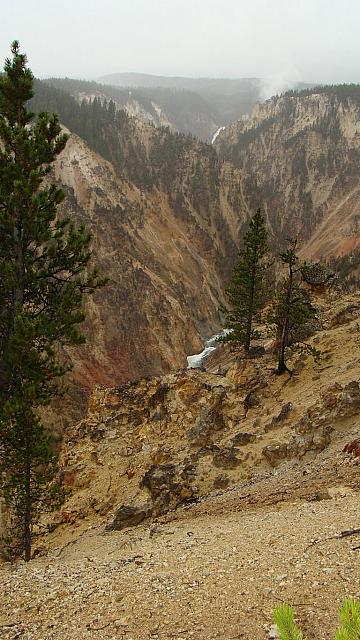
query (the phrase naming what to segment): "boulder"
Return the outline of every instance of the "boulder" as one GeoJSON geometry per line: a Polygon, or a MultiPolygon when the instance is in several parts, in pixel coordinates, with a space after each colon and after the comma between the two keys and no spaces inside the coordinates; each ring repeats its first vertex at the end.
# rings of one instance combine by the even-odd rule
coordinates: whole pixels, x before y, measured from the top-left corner
{"type": "Polygon", "coordinates": [[[188,433],[188,438],[195,446],[204,447],[211,443],[213,434],[225,428],[225,423],[222,406],[226,395],[226,391],[222,386],[214,391],[214,395],[208,403],[201,408],[197,419],[194,426],[188,433]]]}
{"type": "Polygon", "coordinates": [[[125,528],[132,527],[136,526],[142,522],[143,520],[151,515],[151,511],[150,507],[146,505],[142,507],[138,507],[129,505],[122,505],[116,512],[114,516],[112,521],[106,525],[105,530],[108,531],[117,531],[121,530],[125,528]]]}
{"type": "Polygon", "coordinates": [[[314,287],[321,287],[325,285],[332,284],[336,278],[335,272],[325,265],[319,262],[319,263],[306,264],[302,266],[301,270],[301,274],[304,281],[308,284],[314,287]]]}
{"type": "Polygon", "coordinates": [[[247,355],[247,358],[251,359],[255,359],[264,356],[266,352],[265,347],[261,345],[257,345],[257,346],[250,347],[249,351],[247,355]]]}
{"type": "Polygon", "coordinates": [[[332,327],[336,327],[341,326],[350,322],[359,317],[360,313],[360,303],[353,303],[348,305],[343,309],[336,314],[332,319],[330,325],[332,327]]]}
{"type": "Polygon", "coordinates": [[[195,473],[195,468],[190,462],[185,460],[181,465],[170,464],[152,465],[142,478],[140,485],[148,491],[153,504],[153,512],[157,515],[164,513],[175,508],[185,502],[195,501],[197,490],[192,483],[195,473]]]}
{"type": "Polygon", "coordinates": [[[256,438],[255,434],[250,433],[246,432],[240,432],[235,436],[233,437],[231,441],[232,445],[236,447],[239,446],[245,446],[250,443],[255,442],[256,438]]]}
{"type": "Polygon", "coordinates": [[[273,417],[271,421],[265,425],[265,432],[267,432],[275,428],[280,425],[287,419],[293,408],[293,406],[291,402],[289,402],[282,406],[280,413],[278,415],[273,417]]]}
{"type": "Polygon", "coordinates": [[[352,441],[348,443],[347,443],[343,449],[343,452],[351,455],[356,458],[360,456],[360,439],[356,439],[352,441]]]}
{"type": "Polygon", "coordinates": [[[213,485],[214,489],[225,489],[229,486],[230,480],[228,476],[221,474],[214,479],[213,485]]]}
{"type": "Polygon", "coordinates": [[[275,467],[278,466],[281,462],[287,458],[287,443],[269,445],[263,448],[262,453],[271,466],[275,467]]]}
{"type": "Polygon", "coordinates": [[[254,391],[250,391],[245,397],[243,401],[244,409],[246,415],[250,408],[253,408],[258,407],[262,404],[259,398],[254,391]]]}
{"type": "Polygon", "coordinates": [[[217,467],[228,469],[232,469],[238,467],[243,461],[237,457],[237,449],[233,447],[225,448],[219,450],[213,457],[213,464],[217,467]]]}

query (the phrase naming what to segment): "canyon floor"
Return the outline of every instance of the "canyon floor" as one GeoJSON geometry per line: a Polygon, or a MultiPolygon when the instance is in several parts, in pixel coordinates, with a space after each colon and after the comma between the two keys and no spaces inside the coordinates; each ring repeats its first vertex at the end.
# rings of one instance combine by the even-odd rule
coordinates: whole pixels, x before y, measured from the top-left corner
{"type": "Polygon", "coordinates": [[[62,455],[63,474],[72,489],[52,532],[37,543],[36,557],[29,563],[0,564],[0,637],[6,640],[79,640],[88,639],[165,640],[264,640],[270,637],[273,610],[280,601],[292,603],[308,640],[333,638],[339,607],[345,596],[360,596],[360,533],[352,530],[360,529],[360,458],[343,448],[359,436],[360,393],[359,384],[359,296],[324,303],[320,329],[312,339],[324,354],[319,364],[294,352],[293,361],[298,370],[292,378],[275,377],[270,367],[271,357],[246,365],[229,366],[227,373],[183,372],[109,391],[100,389],[93,398],[89,416],[72,431],[62,455]],[[153,511],[135,527],[109,531],[109,524],[124,505],[145,506],[153,511]],[[250,388],[255,402],[243,412],[250,388]],[[186,496],[191,500],[188,504],[178,502],[186,496]]]}

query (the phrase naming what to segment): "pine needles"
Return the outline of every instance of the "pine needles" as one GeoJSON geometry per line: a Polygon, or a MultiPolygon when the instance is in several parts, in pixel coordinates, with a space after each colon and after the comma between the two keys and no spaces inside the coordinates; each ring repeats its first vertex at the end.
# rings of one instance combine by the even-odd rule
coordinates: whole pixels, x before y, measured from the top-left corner
{"type": "Polygon", "coordinates": [[[294,620],[294,611],[292,606],[286,603],[282,603],[275,608],[274,615],[274,621],[277,626],[278,631],[280,640],[305,640],[302,632],[296,624],[294,620]]]}
{"type": "MultiPolygon", "coordinates": [[[[340,612],[340,617],[341,625],[337,631],[334,640],[360,640],[360,601],[354,598],[346,598],[342,606],[340,612]]],[[[294,610],[292,606],[286,603],[282,603],[274,609],[274,619],[277,629],[279,640],[306,640],[301,630],[294,621],[294,610]]]]}
{"type": "Polygon", "coordinates": [[[341,626],[336,633],[335,640],[360,640],[360,602],[354,598],[350,598],[345,600],[341,608],[340,614],[341,626]]]}

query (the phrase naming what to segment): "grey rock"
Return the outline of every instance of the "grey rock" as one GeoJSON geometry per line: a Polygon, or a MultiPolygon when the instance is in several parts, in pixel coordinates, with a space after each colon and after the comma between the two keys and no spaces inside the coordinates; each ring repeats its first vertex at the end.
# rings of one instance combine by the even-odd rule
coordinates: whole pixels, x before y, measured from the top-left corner
{"type": "Polygon", "coordinates": [[[228,448],[220,449],[220,451],[213,456],[213,462],[214,466],[227,469],[231,469],[235,468],[241,464],[242,460],[237,457],[237,450],[232,447],[228,448]]]}
{"type": "Polygon", "coordinates": [[[132,527],[136,526],[142,522],[143,520],[151,515],[151,510],[149,506],[139,507],[132,506],[128,505],[122,505],[116,512],[112,521],[106,525],[105,530],[108,531],[117,531],[121,530],[125,528],[132,527]]]}
{"type": "Polygon", "coordinates": [[[255,441],[256,437],[255,434],[253,434],[245,432],[240,432],[235,436],[233,437],[231,441],[234,446],[244,446],[255,441]]]}
{"type": "Polygon", "coordinates": [[[282,443],[284,444],[279,444],[269,445],[263,448],[262,453],[271,466],[276,467],[282,461],[287,458],[287,443],[282,443]]]}

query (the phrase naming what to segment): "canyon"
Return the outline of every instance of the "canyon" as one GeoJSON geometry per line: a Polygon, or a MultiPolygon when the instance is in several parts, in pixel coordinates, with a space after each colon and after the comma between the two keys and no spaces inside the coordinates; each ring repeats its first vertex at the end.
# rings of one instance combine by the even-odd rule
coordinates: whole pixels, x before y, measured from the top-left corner
{"type": "MultiPolygon", "coordinates": [[[[351,258],[358,250],[360,111],[356,96],[322,92],[284,95],[255,106],[251,115],[220,130],[213,145],[142,121],[97,100],[83,105],[55,91],[45,98],[59,101],[59,117],[71,136],[48,177],[67,191],[60,213],[86,225],[93,237],[94,262],[110,282],[86,302],[85,345],[62,354],[73,364],[66,395],[44,415],[59,444],[59,466],[56,479],[65,491],[65,502],[52,514],[43,514],[34,529],[33,559],[26,565],[1,551],[0,631],[6,640],[26,636],[35,640],[125,637],[129,639],[216,638],[272,638],[272,612],[279,599],[303,607],[299,615],[310,640],[335,630],[335,610],[344,598],[359,591],[358,519],[360,447],[358,421],[360,406],[359,367],[359,294],[337,278],[303,283],[317,316],[308,337],[310,350],[295,342],[287,352],[290,373],[277,376],[275,346],[265,323],[260,326],[259,356],[246,359],[223,344],[209,354],[201,369],[187,369],[187,355],[201,352],[207,338],[221,330],[224,318],[220,310],[248,221],[258,206],[265,212],[274,257],[295,234],[304,260],[351,258]]],[[[6,530],[8,512],[0,511],[0,528],[6,530]]]]}
{"type": "Polygon", "coordinates": [[[186,355],[200,352],[206,339],[221,328],[223,319],[219,311],[247,222],[259,205],[265,212],[269,227],[271,244],[275,254],[286,245],[286,239],[295,234],[299,237],[301,257],[310,260],[350,255],[359,245],[359,107],[352,97],[340,101],[329,93],[276,97],[255,107],[251,119],[234,123],[221,131],[213,147],[192,138],[146,124],[124,114],[116,125],[104,126],[104,139],[109,139],[107,160],[74,133],[56,164],[53,176],[68,192],[63,212],[87,225],[93,234],[95,258],[102,273],[110,278],[110,284],[95,296],[87,308],[87,346],[77,352],[73,377],[79,411],[85,410],[87,396],[96,383],[117,384],[144,376],[164,373],[186,366],[186,355]]]}

